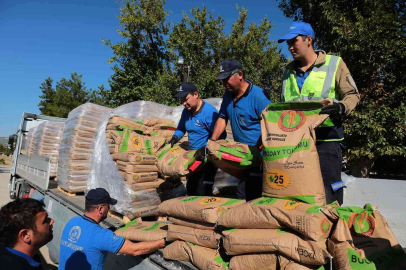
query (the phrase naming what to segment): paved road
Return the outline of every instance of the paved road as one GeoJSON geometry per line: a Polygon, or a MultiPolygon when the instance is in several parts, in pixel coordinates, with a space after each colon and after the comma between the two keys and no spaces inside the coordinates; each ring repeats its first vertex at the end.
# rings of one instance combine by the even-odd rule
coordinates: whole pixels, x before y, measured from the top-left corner
{"type": "MultiPolygon", "coordinates": [[[[8,185],[10,173],[11,166],[0,166],[0,206],[2,206],[6,204],[11,201],[8,191],[8,185]]],[[[44,246],[40,250],[43,260],[43,266],[44,270],[57,270],[57,265],[53,264],[49,257],[48,247],[44,246]]]]}

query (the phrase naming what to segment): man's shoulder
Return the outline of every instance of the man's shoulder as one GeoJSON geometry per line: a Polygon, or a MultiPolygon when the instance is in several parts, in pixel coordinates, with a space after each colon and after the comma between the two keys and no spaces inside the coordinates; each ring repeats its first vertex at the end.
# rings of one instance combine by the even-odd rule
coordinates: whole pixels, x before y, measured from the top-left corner
{"type": "Polygon", "coordinates": [[[8,270],[15,270],[38,269],[42,269],[41,266],[35,267],[31,266],[26,259],[23,258],[10,252],[4,247],[0,244],[0,257],[1,265],[2,263],[1,269],[8,270]]]}
{"type": "Polygon", "coordinates": [[[205,102],[205,104],[203,108],[203,111],[206,112],[217,112],[217,110],[214,106],[207,102],[205,102]]]}
{"type": "Polygon", "coordinates": [[[260,96],[261,98],[264,97],[265,93],[263,89],[258,86],[254,85],[252,85],[251,94],[252,92],[253,96],[260,96]]]}

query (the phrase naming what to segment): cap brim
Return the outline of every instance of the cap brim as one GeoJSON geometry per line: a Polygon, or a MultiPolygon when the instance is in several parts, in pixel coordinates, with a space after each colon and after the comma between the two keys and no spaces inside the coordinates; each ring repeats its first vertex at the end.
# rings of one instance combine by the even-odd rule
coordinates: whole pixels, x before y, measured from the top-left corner
{"type": "Polygon", "coordinates": [[[118,201],[116,199],[110,198],[110,200],[109,204],[112,205],[116,205],[118,201]]]}
{"type": "Polygon", "coordinates": [[[176,95],[175,96],[176,98],[180,98],[185,97],[191,92],[180,92],[176,95]]]}
{"type": "Polygon", "coordinates": [[[231,70],[230,72],[224,72],[220,74],[219,75],[216,79],[217,80],[221,80],[226,78],[231,74],[231,70]]]}
{"type": "Polygon", "coordinates": [[[293,39],[294,38],[298,36],[300,34],[290,33],[288,34],[287,34],[280,39],[279,38],[278,43],[281,43],[287,40],[293,39]]]}

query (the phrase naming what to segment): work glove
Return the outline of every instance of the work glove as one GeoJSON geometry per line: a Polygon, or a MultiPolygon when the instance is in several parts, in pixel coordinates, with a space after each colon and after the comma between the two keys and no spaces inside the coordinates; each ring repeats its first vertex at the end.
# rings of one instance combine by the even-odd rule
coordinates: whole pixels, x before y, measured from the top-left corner
{"type": "Polygon", "coordinates": [[[171,144],[171,148],[180,140],[175,136],[173,136],[169,142],[171,144]]]}
{"type": "Polygon", "coordinates": [[[344,116],[345,110],[345,106],[341,103],[334,103],[334,104],[326,106],[321,109],[320,114],[326,114],[330,115],[330,118],[334,119],[338,119],[343,116],[344,116]]]}
{"type": "Polygon", "coordinates": [[[206,146],[204,146],[202,147],[195,152],[194,156],[195,160],[200,161],[202,161],[203,162],[206,158],[208,151],[207,152],[206,146]]]}

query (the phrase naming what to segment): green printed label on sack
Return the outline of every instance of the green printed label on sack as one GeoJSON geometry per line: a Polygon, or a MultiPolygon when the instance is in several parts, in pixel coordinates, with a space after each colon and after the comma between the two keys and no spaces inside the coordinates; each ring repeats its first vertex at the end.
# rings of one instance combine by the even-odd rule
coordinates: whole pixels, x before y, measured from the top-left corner
{"type": "Polygon", "coordinates": [[[167,163],[167,166],[171,166],[177,158],[177,156],[173,156],[169,163],[167,163]]]}
{"type": "Polygon", "coordinates": [[[152,155],[152,150],[151,141],[149,140],[145,140],[144,143],[145,149],[146,147],[147,154],[152,155]]]}
{"type": "Polygon", "coordinates": [[[220,205],[221,206],[228,206],[236,203],[242,201],[239,199],[231,199],[226,202],[220,205]]]}
{"type": "Polygon", "coordinates": [[[319,206],[313,206],[309,208],[308,208],[305,213],[314,213],[316,214],[321,212],[321,207],[319,206]]]}
{"type": "Polygon", "coordinates": [[[218,263],[220,263],[222,268],[228,268],[229,264],[229,262],[224,262],[223,258],[219,255],[220,256],[215,257],[213,260],[218,263]]]}
{"type": "Polygon", "coordinates": [[[273,161],[284,158],[288,158],[289,157],[293,154],[302,151],[309,150],[310,146],[309,139],[303,139],[296,145],[285,146],[269,147],[264,147],[263,152],[263,157],[264,161],[273,161]]]}
{"type": "Polygon", "coordinates": [[[194,156],[196,152],[196,150],[194,150],[186,152],[183,156],[183,158],[187,160],[184,165],[183,167],[184,169],[189,168],[191,164],[195,161],[195,157],[194,156]]]}
{"type": "Polygon", "coordinates": [[[263,198],[259,200],[252,204],[255,205],[272,205],[274,204],[279,200],[275,198],[263,198]]]}
{"type": "Polygon", "coordinates": [[[275,232],[282,233],[288,233],[292,232],[288,229],[280,228],[275,230],[277,231],[275,232]]]}
{"type": "Polygon", "coordinates": [[[199,204],[202,205],[207,205],[219,202],[221,201],[221,198],[215,197],[208,197],[210,198],[205,198],[200,201],[199,204]]]}
{"type": "Polygon", "coordinates": [[[325,234],[329,232],[331,225],[328,219],[326,218],[324,218],[321,223],[320,226],[320,228],[322,232],[323,233],[325,234]]]}
{"type": "Polygon", "coordinates": [[[147,228],[142,229],[142,231],[152,231],[158,229],[160,227],[161,223],[157,222],[155,223],[149,227],[147,228]]]}
{"type": "Polygon", "coordinates": [[[297,130],[303,126],[306,121],[306,117],[304,112],[302,111],[287,110],[282,112],[278,120],[278,125],[279,129],[285,132],[293,132],[297,130]]]}
{"type": "Polygon", "coordinates": [[[126,223],[124,227],[117,229],[119,230],[123,230],[133,226],[138,226],[139,224],[137,220],[136,219],[132,221],[131,221],[127,223],[126,223]]]}
{"type": "Polygon", "coordinates": [[[181,199],[180,202],[185,202],[185,203],[194,201],[199,199],[203,197],[201,196],[192,196],[194,197],[190,197],[183,199],[181,199]]]}

